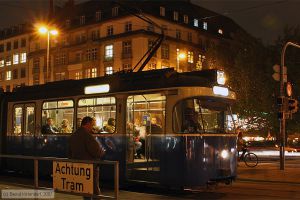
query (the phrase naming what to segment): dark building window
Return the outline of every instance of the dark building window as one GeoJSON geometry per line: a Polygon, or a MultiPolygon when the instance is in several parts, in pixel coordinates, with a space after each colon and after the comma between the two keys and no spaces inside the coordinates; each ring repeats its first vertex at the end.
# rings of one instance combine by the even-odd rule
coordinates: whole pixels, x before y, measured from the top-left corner
{"type": "Polygon", "coordinates": [[[0,44],[0,52],[4,52],[4,44],[0,44]]]}
{"type": "Polygon", "coordinates": [[[101,15],[102,15],[101,11],[97,11],[95,15],[96,21],[100,21],[102,17],[101,15]]]}
{"type": "Polygon", "coordinates": [[[132,48],[131,41],[126,41],[124,42],[123,42],[122,46],[122,50],[123,56],[121,57],[126,58],[130,58],[132,53],[132,48]]]}
{"type": "Polygon", "coordinates": [[[112,26],[108,26],[107,29],[107,36],[109,36],[113,35],[113,26],[111,25],[112,26]]]}
{"type": "Polygon", "coordinates": [[[132,30],[132,23],[130,22],[126,22],[125,27],[125,32],[133,31],[132,30]]]}
{"type": "MultiPolygon", "coordinates": [[[[148,49],[153,48],[155,43],[155,41],[151,40],[149,40],[148,43],[148,49]]],[[[157,53],[156,55],[156,51],[153,55],[153,57],[156,57],[157,53]]]]}
{"type": "Polygon", "coordinates": [[[11,42],[7,42],[6,45],[6,50],[9,51],[11,50],[11,42]]]}
{"type": "Polygon", "coordinates": [[[14,40],[13,47],[14,49],[18,49],[18,40],[16,40],[15,42],[14,40]]]}
{"type": "Polygon", "coordinates": [[[177,39],[181,39],[181,31],[177,29],[176,30],[176,37],[177,39]]]}
{"type": "Polygon", "coordinates": [[[26,47],[26,38],[22,38],[21,41],[21,47],[26,47]]]}
{"type": "Polygon", "coordinates": [[[15,69],[13,71],[13,79],[18,79],[18,71],[19,70],[15,69]]]}
{"type": "Polygon", "coordinates": [[[164,43],[161,47],[161,58],[164,59],[169,59],[169,45],[165,44],[164,43]]]}
{"type": "Polygon", "coordinates": [[[92,48],[94,49],[90,49],[86,50],[86,60],[89,61],[93,60],[97,60],[98,54],[98,49],[96,48],[92,48]]]}
{"type": "Polygon", "coordinates": [[[25,68],[21,68],[21,78],[25,78],[26,76],[26,69],[25,68]]]}

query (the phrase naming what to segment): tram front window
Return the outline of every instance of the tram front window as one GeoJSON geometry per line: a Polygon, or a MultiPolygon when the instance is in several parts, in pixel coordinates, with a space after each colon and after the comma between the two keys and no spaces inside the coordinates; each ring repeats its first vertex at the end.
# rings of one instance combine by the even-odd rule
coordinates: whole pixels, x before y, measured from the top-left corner
{"type": "Polygon", "coordinates": [[[179,102],[175,107],[173,113],[173,123],[174,131],[178,133],[221,133],[226,132],[226,123],[225,119],[227,107],[224,103],[218,102],[211,100],[207,100],[194,98],[192,99],[186,99],[179,102]]]}

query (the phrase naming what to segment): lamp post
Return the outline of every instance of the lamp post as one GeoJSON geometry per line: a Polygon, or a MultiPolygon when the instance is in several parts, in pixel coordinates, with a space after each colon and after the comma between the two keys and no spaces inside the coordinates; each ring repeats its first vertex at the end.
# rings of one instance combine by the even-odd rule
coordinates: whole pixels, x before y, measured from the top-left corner
{"type": "Polygon", "coordinates": [[[50,35],[54,35],[52,36],[58,35],[58,31],[55,29],[49,29],[49,28],[45,26],[41,26],[39,29],[39,33],[43,35],[47,34],[47,46],[46,63],[46,78],[45,82],[47,81],[48,83],[49,79],[49,73],[48,73],[50,65],[50,35]]]}
{"type": "Polygon", "coordinates": [[[179,72],[180,68],[179,69],[180,64],[180,60],[183,59],[185,59],[186,56],[185,53],[180,53],[179,49],[177,49],[177,65],[176,69],[177,67],[177,72],[179,72]]]}

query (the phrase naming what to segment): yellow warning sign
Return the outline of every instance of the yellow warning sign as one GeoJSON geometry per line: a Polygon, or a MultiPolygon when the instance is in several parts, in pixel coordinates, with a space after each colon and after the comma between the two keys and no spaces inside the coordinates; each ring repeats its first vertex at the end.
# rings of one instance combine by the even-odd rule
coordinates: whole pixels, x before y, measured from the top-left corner
{"type": "Polygon", "coordinates": [[[61,162],[53,161],[53,188],[60,191],[71,192],[78,193],[93,194],[93,164],[77,163],[65,162],[61,162]]]}

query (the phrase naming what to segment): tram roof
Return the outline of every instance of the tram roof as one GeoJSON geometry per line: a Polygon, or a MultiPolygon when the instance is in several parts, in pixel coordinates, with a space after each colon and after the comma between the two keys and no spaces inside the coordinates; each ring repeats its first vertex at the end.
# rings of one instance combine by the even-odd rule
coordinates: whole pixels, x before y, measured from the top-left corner
{"type": "Polygon", "coordinates": [[[20,87],[15,89],[12,93],[9,94],[9,99],[13,101],[20,100],[27,100],[42,99],[83,95],[85,87],[100,84],[110,84],[110,89],[109,93],[125,92],[141,90],[147,90],[163,88],[169,88],[191,86],[210,87],[216,84],[216,70],[206,70],[189,72],[179,73],[172,69],[168,69],[154,70],[138,72],[119,72],[108,76],[77,80],[68,80],[52,82],[40,85],[20,87]]]}

